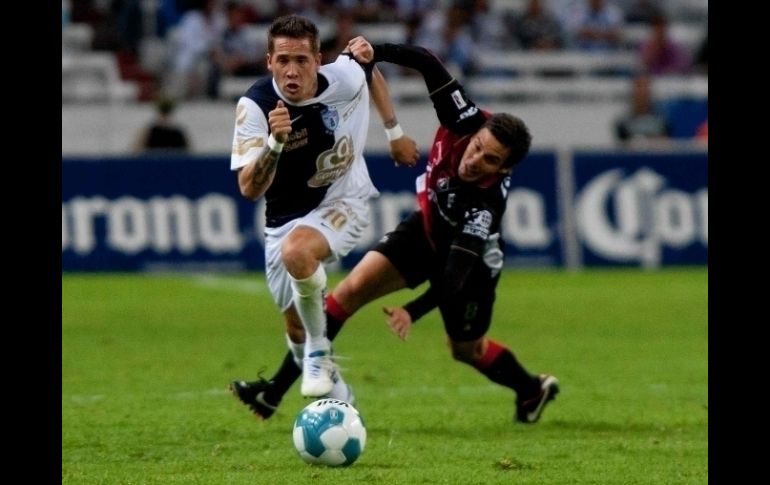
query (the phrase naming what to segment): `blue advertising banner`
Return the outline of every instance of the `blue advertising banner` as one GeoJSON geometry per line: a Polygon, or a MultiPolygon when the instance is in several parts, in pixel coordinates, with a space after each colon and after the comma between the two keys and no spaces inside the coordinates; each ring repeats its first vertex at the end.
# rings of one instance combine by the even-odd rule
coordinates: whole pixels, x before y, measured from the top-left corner
{"type": "MultiPolygon", "coordinates": [[[[263,200],[253,204],[239,195],[234,172],[229,171],[229,157],[146,156],[137,158],[81,159],[71,158],[62,161],[62,270],[67,271],[211,270],[264,269],[263,241],[264,213],[263,200]]],[[[513,174],[503,228],[503,237],[506,241],[506,261],[508,265],[563,265],[556,197],[556,157],[550,153],[531,153],[513,174]]],[[[414,180],[424,169],[424,163],[412,169],[395,167],[388,155],[367,155],[367,161],[371,176],[382,195],[372,201],[372,222],[355,251],[341,262],[343,267],[352,267],[383,234],[395,227],[402,218],[415,209],[414,180]]]]}
{"type": "Polygon", "coordinates": [[[636,153],[576,152],[572,158],[575,181],[574,215],[582,262],[586,266],[605,265],[626,265],[650,267],[677,264],[706,264],[708,259],[708,156],[706,152],[688,153],[642,154],[636,153]]]}

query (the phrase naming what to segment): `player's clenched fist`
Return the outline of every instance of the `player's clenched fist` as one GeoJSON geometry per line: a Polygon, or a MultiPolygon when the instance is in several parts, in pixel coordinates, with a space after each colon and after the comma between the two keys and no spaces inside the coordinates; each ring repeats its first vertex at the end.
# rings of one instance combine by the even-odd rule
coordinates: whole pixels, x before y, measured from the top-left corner
{"type": "Polygon", "coordinates": [[[290,117],[288,109],[284,105],[283,100],[278,100],[275,109],[271,110],[268,115],[268,121],[271,133],[277,142],[281,143],[285,143],[289,134],[292,130],[290,117]]]}
{"type": "Polygon", "coordinates": [[[411,138],[405,135],[390,141],[390,152],[391,156],[398,166],[414,167],[419,159],[419,151],[415,141],[411,138]]]}
{"type": "Polygon", "coordinates": [[[347,48],[358,62],[367,63],[372,62],[374,55],[374,51],[372,45],[362,36],[357,36],[349,41],[347,48]]]}

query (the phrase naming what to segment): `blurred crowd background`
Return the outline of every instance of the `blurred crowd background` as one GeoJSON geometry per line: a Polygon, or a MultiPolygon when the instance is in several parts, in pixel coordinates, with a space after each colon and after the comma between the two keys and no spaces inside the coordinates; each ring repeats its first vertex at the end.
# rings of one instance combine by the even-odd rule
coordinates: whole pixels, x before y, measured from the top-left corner
{"type": "MultiPolygon", "coordinates": [[[[147,149],[154,111],[163,116],[159,124],[185,132],[178,148],[199,153],[228,153],[235,101],[256,78],[265,73],[267,29],[276,16],[294,12],[313,19],[320,28],[324,63],[334,58],[354,35],[362,34],[373,42],[417,43],[434,51],[465,84],[475,102],[491,110],[516,112],[532,124],[535,145],[594,145],[649,146],[675,143],[707,143],[708,95],[708,0],[115,0],[62,0],[62,154],[122,154],[147,149]]],[[[429,103],[422,80],[407,69],[382,64],[401,118],[427,140],[436,124],[425,107],[429,103]]],[[[386,146],[384,136],[375,138],[374,148],[386,146]]]]}

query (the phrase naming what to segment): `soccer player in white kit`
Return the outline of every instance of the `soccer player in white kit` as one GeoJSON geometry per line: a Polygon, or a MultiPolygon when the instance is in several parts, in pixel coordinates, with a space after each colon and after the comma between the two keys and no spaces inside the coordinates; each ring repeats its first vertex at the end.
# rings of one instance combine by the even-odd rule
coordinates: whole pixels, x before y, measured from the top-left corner
{"type": "MultiPolygon", "coordinates": [[[[323,295],[327,280],[324,265],[348,254],[360,238],[369,221],[369,199],[379,195],[368,174],[363,154],[369,120],[369,92],[366,81],[372,74],[345,52],[332,63],[321,66],[318,31],[313,23],[302,17],[291,15],[276,19],[269,30],[267,65],[273,76],[258,80],[240,99],[237,106],[230,170],[236,171],[241,194],[252,201],[264,196],[266,201],[265,256],[267,282],[272,295],[285,317],[288,344],[296,362],[302,369],[301,394],[308,397],[330,396],[349,401],[352,397],[331,358],[331,346],[326,334],[323,295]]],[[[396,127],[385,131],[391,141],[391,153],[398,162],[412,166],[418,159],[416,144],[396,127]]],[[[267,403],[259,391],[242,380],[231,383],[232,391],[257,414],[256,407],[267,403]]],[[[383,120],[395,120],[388,96],[374,95],[373,99],[383,120]]]]}

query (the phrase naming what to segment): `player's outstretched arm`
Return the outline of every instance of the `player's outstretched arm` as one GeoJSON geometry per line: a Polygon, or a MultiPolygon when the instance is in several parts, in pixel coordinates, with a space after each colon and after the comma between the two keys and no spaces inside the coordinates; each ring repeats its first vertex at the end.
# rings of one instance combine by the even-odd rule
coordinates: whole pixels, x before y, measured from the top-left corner
{"type": "Polygon", "coordinates": [[[467,95],[461,83],[452,76],[440,60],[426,48],[414,45],[385,43],[372,45],[370,52],[368,43],[364,38],[359,36],[350,41],[348,48],[354,57],[360,62],[364,62],[369,59],[373,62],[388,62],[415,69],[422,75],[430,97],[433,102],[438,118],[442,125],[451,131],[461,135],[471,134],[477,131],[486,118],[467,95]]]}
{"type": "Polygon", "coordinates": [[[372,72],[372,80],[370,86],[371,97],[382,120],[390,146],[390,153],[397,165],[402,165],[412,167],[416,164],[419,159],[419,152],[415,141],[404,133],[397,120],[394,106],[392,102],[386,80],[380,71],[375,67],[372,72]]]}

